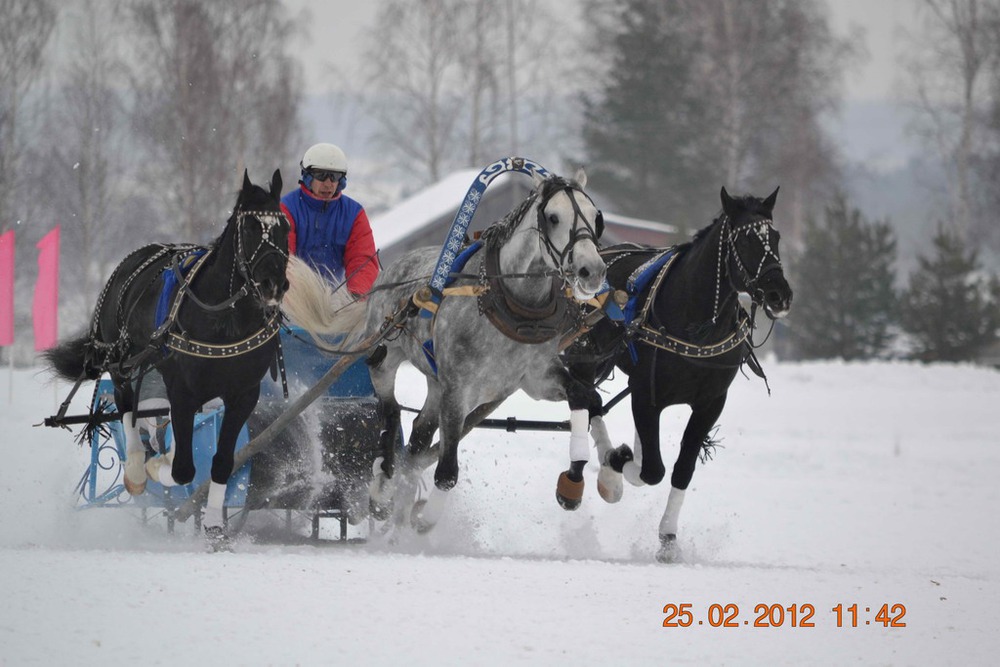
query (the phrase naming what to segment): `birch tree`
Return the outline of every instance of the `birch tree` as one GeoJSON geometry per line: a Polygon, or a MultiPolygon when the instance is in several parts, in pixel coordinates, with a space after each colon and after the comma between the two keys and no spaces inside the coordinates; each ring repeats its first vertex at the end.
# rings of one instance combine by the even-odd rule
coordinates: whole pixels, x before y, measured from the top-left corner
{"type": "Polygon", "coordinates": [[[572,135],[578,111],[574,105],[566,109],[566,100],[572,97],[572,72],[577,62],[566,54],[577,52],[570,25],[556,23],[545,3],[534,0],[505,0],[471,3],[460,0],[386,0],[380,4],[365,57],[366,105],[376,122],[375,139],[391,167],[418,186],[436,181],[455,168],[482,165],[532,146],[529,157],[543,159],[536,151],[540,148],[550,154],[572,135]]]}
{"type": "Polygon", "coordinates": [[[278,0],[245,0],[223,3],[204,3],[193,0],[139,0],[131,4],[130,20],[136,41],[131,80],[136,91],[135,122],[149,154],[146,164],[150,182],[156,183],[166,210],[178,224],[164,226],[187,241],[207,242],[216,232],[211,225],[220,225],[232,203],[243,169],[269,174],[291,150],[290,143],[301,86],[288,51],[290,26],[278,0]]]}
{"type": "Polygon", "coordinates": [[[29,93],[38,80],[45,62],[44,53],[56,22],[56,7],[49,0],[0,0],[0,232],[7,231],[16,215],[14,197],[17,192],[23,168],[22,160],[27,150],[25,125],[28,121],[24,112],[29,93]]]}
{"type": "Polygon", "coordinates": [[[123,229],[129,229],[129,239],[135,238],[138,225],[125,226],[126,213],[120,184],[126,169],[124,158],[127,122],[126,110],[122,94],[125,72],[121,51],[121,35],[115,28],[115,4],[106,0],[82,0],[73,8],[69,43],[74,55],[63,67],[51,111],[49,136],[53,141],[49,170],[65,187],[52,189],[49,204],[53,216],[62,221],[62,240],[72,252],[64,253],[63,268],[69,308],[65,319],[84,324],[110,271],[108,263],[119,258],[124,250],[121,241],[123,229]]]}
{"type": "Polygon", "coordinates": [[[998,0],[922,0],[920,33],[912,36],[908,66],[909,100],[916,113],[913,128],[944,167],[949,220],[962,240],[969,241],[976,235],[976,228],[984,224],[995,225],[992,214],[989,220],[977,220],[974,164],[977,151],[990,142],[989,134],[984,131],[988,105],[990,73],[996,76],[998,50],[996,25],[1000,7],[998,0]]]}

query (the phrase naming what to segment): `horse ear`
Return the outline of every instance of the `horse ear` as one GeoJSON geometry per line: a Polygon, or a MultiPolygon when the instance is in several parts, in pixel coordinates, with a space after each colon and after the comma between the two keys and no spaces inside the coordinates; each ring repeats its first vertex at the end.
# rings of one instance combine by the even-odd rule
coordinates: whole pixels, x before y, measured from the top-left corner
{"type": "Polygon", "coordinates": [[[273,198],[279,199],[281,195],[282,185],[282,178],[280,173],[280,169],[276,169],[272,176],[270,188],[270,193],[273,198]]]}
{"type": "Polygon", "coordinates": [[[577,171],[574,177],[574,181],[578,184],[581,189],[585,189],[587,181],[587,176],[585,171],[582,165],[577,171]]]}
{"type": "Polygon", "coordinates": [[[243,184],[242,188],[245,192],[245,190],[249,190],[252,186],[251,182],[248,175],[248,172],[245,168],[244,173],[243,184]]]}
{"type": "Polygon", "coordinates": [[[763,201],[762,206],[767,210],[769,215],[772,213],[776,200],[777,195],[780,188],[780,187],[776,187],[775,191],[770,195],[763,201]]]}
{"type": "Polygon", "coordinates": [[[727,191],[724,186],[721,188],[720,195],[721,201],[724,213],[731,216],[734,214],[734,201],[727,191]]]}
{"type": "Polygon", "coordinates": [[[537,189],[540,189],[546,178],[537,171],[532,170],[531,176],[537,189]]]}

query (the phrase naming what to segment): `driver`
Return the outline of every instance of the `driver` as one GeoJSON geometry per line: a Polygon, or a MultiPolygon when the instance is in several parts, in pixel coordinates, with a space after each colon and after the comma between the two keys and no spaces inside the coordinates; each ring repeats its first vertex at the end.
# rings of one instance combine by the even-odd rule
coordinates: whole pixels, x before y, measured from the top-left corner
{"type": "Polygon", "coordinates": [[[338,285],[346,281],[350,293],[358,298],[369,292],[379,272],[379,265],[370,224],[362,204],[342,193],[347,183],[348,164],[346,155],[338,146],[328,143],[318,143],[307,149],[300,163],[301,170],[300,187],[282,198],[280,206],[290,221],[289,252],[299,257],[316,269],[329,274],[338,285]]]}

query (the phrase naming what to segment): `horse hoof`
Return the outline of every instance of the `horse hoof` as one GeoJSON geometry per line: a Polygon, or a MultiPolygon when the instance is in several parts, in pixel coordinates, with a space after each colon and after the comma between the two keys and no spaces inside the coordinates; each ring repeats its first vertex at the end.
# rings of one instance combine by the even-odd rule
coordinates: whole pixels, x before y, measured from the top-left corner
{"type": "Polygon", "coordinates": [[[126,491],[133,496],[140,495],[145,492],[146,484],[145,454],[142,452],[131,452],[124,462],[124,467],[123,484],[126,491]]]}
{"type": "Polygon", "coordinates": [[[622,474],[614,471],[611,467],[602,465],[597,480],[597,487],[600,497],[609,504],[613,504],[619,502],[623,495],[623,481],[622,474]]]}
{"type": "Polygon", "coordinates": [[[568,473],[565,471],[560,474],[557,482],[556,497],[558,503],[564,510],[571,511],[576,510],[581,505],[584,488],[584,482],[582,479],[577,482],[570,479],[568,473]]]}
{"type": "Polygon", "coordinates": [[[422,511],[427,503],[427,501],[422,499],[415,502],[411,510],[410,518],[412,527],[418,534],[426,534],[435,527],[436,523],[426,521],[422,515],[422,511]]]}
{"type": "Polygon", "coordinates": [[[228,552],[232,552],[232,547],[230,538],[226,533],[224,527],[220,526],[206,526],[204,530],[207,548],[210,553],[228,552]]]}
{"type": "Polygon", "coordinates": [[[661,545],[656,554],[656,560],[661,563],[668,564],[678,563],[682,561],[682,556],[680,548],[676,540],[676,535],[672,534],[659,536],[661,545]]]}
{"type": "Polygon", "coordinates": [[[146,479],[139,483],[132,482],[126,474],[123,479],[123,485],[128,494],[132,496],[137,496],[143,494],[146,488],[146,479]]]}

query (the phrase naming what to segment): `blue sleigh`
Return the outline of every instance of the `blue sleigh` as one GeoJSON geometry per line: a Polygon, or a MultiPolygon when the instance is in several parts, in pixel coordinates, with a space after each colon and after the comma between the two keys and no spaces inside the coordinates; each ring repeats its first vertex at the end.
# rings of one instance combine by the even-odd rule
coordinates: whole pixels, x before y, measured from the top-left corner
{"type": "MultiPolygon", "coordinates": [[[[266,450],[258,453],[231,474],[223,507],[226,521],[237,528],[246,520],[249,510],[284,510],[289,526],[294,513],[310,518],[313,539],[318,538],[321,518],[338,519],[340,539],[347,537],[347,524],[363,517],[367,508],[367,486],[377,448],[382,415],[363,359],[356,359],[306,412],[290,424],[266,450]]],[[[166,518],[168,530],[175,528],[175,511],[194,495],[199,486],[208,479],[225,408],[220,402],[207,404],[195,418],[192,448],[197,473],[191,484],[167,488],[149,479],[145,493],[132,497],[123,488],[125,437],[121,421],[109,421],[89,438],[90,461],[77,487],[79,509],[130,507],[140,510],[143,521],[162,514],[166,518]]],[[[338,359],[319,351],[301,330],[293,328],[280,331],[287,376],[292,390],[312,386],[338,359]]],[[[281,385],[265,377],[256,410],[237,438],[237,453],[288,407],[281,385]]],[[[99,380],[94,396],[94,412],[114,413],[114,388],[109,378],[99,380]]],[[[150,456],[170,450],[174,438],[169,422],[148,445],[150,456]]],[[[149,433],[141,431],[145,442],[149,433]]]]}

